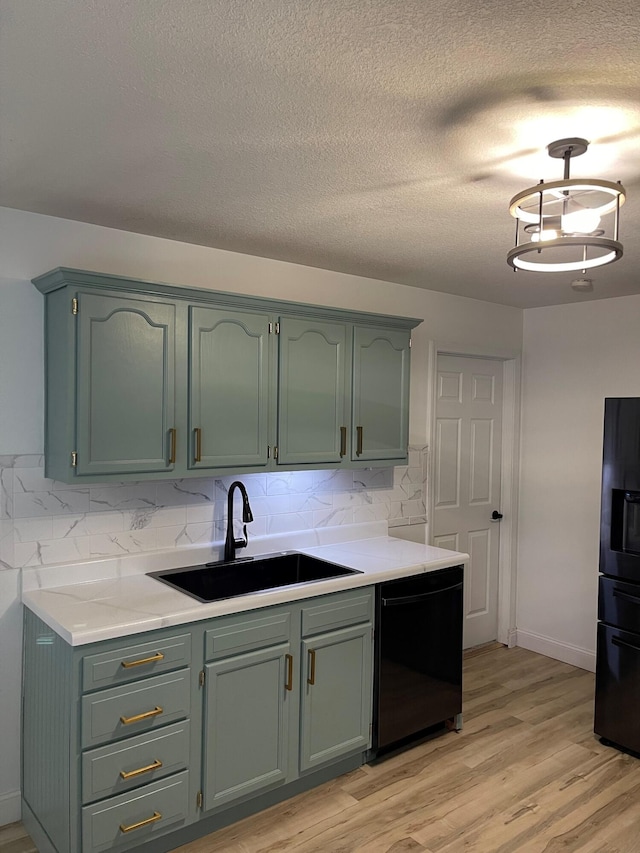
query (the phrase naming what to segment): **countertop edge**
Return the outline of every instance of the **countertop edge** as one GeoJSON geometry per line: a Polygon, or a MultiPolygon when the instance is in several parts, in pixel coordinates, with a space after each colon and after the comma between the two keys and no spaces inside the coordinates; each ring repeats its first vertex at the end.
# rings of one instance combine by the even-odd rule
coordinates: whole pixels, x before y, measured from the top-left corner
{"type": "Polygon", "coordinates": [[[74,647],[146,633],[150,631],[195,623],[225,615],[250,611],[376,584],[468,563],[470,557],[466,554],[407,542],[391,537],[378,537],[357,542],[294,549],[301,552],[337,563],[336,549],[339,549],[340,563],[361,573],[316,582],[284,587],[209,603],[201,603],[183,593],[171,589],[145,574],[77,584],[57,588],[25,591],[22,596],[23,604],[66,642],[74,647]],[[165,610],[156,613],[129,606],[133,591],[159,599],[165,610]],[[88,620],[80,627],[75,619],[79,607],[88,620]],[[106,586],[113,591],[113,598],[108,598],[104,592],[106,586]],[[100,597],[91,599],[93,589],[101,593],[100,597]],[[377,551],[375,555],[367,555],[367,549],[377,551]],[[372,565],[385,561],[385,566],[372,565]],[[423,559],[431,554],[433,559],[423,559]]]}

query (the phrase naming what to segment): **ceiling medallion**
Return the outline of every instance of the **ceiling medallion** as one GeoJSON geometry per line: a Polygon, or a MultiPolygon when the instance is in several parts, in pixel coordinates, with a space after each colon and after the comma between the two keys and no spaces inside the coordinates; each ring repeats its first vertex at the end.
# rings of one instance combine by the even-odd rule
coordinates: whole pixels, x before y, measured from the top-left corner
{"type": "Polygon", "coordinates": [[[509,211],[516,220],[516,233],[515,246],[508,252],[507,262],[515,270],[542,272],[585,271],[618,260],[623,254],[623,245],[618,239],[619,225],[619,210],[626,197],[626,191],[620,182],[615,183],[598,179],[570,179],[570,159],[586,152],[589,142],[580,138],[567,138],[552,143],[546,147],[550,157],[564,160],[564,180],[545,183],[542,179],[538,185],[523,190],[511,199],[509,211]]]}

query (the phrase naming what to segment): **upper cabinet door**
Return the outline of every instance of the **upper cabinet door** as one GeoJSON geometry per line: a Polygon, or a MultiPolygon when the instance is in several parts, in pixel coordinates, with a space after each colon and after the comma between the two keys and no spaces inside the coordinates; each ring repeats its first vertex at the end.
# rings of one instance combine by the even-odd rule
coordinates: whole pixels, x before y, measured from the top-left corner
{"type": "Polygon", "coordinates": [[[353,366],[352,459],[368,461],[385,460],[403,460],[407,457],[408,447],[409,381],[410,355],[410,332],[403,330],[388,330],[356,326],[354,331],[353,366]]]}
{"type": "Polygon", "coordinates": [[[278,436],[278,464],[339,463],[346,452],[345,369],[347,330],[346,324],[282,317],[280,323],[279,349],[278,436]]]}
{"type": "Polygon", "coordinates": [[[190,429],[189,468],[232,468],[267,465],[269,401],[269,364],[268,351],[269,317],[264,314],[192,306],[190,310],[189,413],[190,429]]]}
{"type": "Polygon", "coordinates": [[[78,296],[77,339],[76,473],[90,475],[173,471],[176,445],[174,385],[175,355],[175,303],[143,298],[134,299],[118,294],[79,292],[78,296]]]}

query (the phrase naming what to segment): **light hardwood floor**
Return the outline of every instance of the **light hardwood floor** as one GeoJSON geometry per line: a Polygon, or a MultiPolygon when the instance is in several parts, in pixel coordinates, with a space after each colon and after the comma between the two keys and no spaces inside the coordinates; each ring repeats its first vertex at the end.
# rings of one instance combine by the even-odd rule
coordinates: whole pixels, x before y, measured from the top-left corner
{"type": "MultiPolygon", "coordinates": [[[[470,654],[465,661],[464,731],[449,733],[373,766],[366,766],[318,788],[179,849],[183,853],[441,853],[640,853],[640,760],[601,745],[592,732],[594,675],[524,650],[495,647],[470,654]]],[[[0,831],[1,853],[32,853],[27,838],[8,838],[3,832],[20,833],[20,824],[0,831]]]]}

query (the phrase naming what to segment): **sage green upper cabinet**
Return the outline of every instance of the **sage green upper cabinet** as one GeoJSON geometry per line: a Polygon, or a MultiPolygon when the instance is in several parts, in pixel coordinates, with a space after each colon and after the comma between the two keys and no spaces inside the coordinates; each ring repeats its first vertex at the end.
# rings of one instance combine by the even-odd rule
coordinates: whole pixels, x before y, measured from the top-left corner
{"type": "Polygon", "coordinates": [[[226,310],[217,308],[190,306],[189,313],[189,467],[196,469],[236,469],[248,466],[266,466],[268,461],[269,429],[269,335],[270,322],[268,314],[226,310]]]}
{"type": "Polygon", "coordinates": [[[174,375],[175,369],[175,304],[156,299],[130,298],[118,293],[79,291],[77,297],[77,386],[76,431],[77,473],[103,475],[115,473],[171,472],[174,466],[176,446],[174,375]]]}
{"type": "Polygon", "coordinates": [[[408,330],[373,328],[356,326],[354,330],[353,355],[352,440],[352,459],[365,461],[402,460],[407,459],[408,445],[410,335],[408,330]]]}
{"type": "Polygon", "coordinates": [[[279,339],[278,430],[278,464],[340,463],[346,452],[346,380],[345,369],[347,345],[347,324],[286,317],[281,317],[279,339]]]}
{"type": "Polygon", "coordinates": [[[409,333],[418,320],[162,284],[60,267],[33,280],[45,297],[45,476],[67,483],[173,479],[235,473],[402,464],[407,458],[409,386],[409,333]]]}

